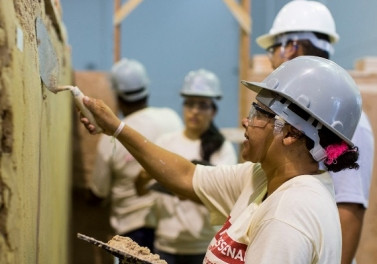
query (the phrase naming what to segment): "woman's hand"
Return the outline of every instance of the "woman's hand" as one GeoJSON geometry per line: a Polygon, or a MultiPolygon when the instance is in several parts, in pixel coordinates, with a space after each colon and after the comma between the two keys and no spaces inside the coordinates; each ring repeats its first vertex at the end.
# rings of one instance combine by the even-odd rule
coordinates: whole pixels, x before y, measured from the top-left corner
{"type": "MultiPolygon", "coordinates": [[[[83,99],[84,104],[93,115],[95,119],[99,126],[103,129],[103,133],[109,135],[113,135],[120,123],[120,121],[117,117],[112,111],[102,100],[98,99],[91,98],[86,95],[83,99]]],[[[96,134],[94,125],[90,123],[90,121],[80,113],[80,120],[91,134],[96,134]]]]}

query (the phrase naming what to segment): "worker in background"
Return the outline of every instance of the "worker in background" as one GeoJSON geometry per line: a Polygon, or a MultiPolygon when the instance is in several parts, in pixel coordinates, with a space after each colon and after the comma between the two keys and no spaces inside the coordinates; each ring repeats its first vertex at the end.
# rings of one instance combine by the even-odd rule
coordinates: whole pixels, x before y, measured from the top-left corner
{"type": "MultiPolygon", "coordinates": [[[[257,44],[266,50],[270,59],[273,68],[276,69],[284,62],[302,55],[310,55],[328,58],[333,52],[333,48],[332,44],[338,41],[339,37],[337,33],[333,17],[327,7],[317,1],[296,0],[288,3],[279,11],[268,34],[263,35],[257,38],[257,44]]],[[[336,197],[342,229],[342,264],[349,264],[353,261],[359,242],[362,229],[363,219],[368,203],[369,193],[373,168],[374,146],[374,139],[372,129],[366,114],[362,112],[361,118],[351,142],[359,147],[360,155],[359,163],[361,167],[357,170],[347,170],[336,173],[331,173],[334,183],[336,197]]]]}
{"type": "MultiPolygon", "coordinates": [[[[243,81],[246,87],[257,93],[256,100],[252,105],[248,117],[241,120],[246,133],[241,157],[248,162],[240,164],[211,166],[195,165],[190,161],[147,140],[133,128],[122,123],[102,100],[84,97],[83,102],[92,113],[105,134],[116,136],[150,175],[171,191],[194,201],[201,202],[210,210],[212,224],[225,223],[212,240],[207,250],[203,263],[247,263],[270,264],[293,263],[330,264],[341,263],[341,231],[338,212],[334,198],[334,191],[330,174],[325,170],[320,170],[320,162],[324,160],[325,168],[330,171],[337,171],[357,168],[358,150],[351,141],[361,114],[361,95],[355,83],[347,72],[335,63],[323,58],[311,56],[301,56],[284,63],[260,83],[243,81]]],[[[96,127],[81,115],[81,121],[90,133],[96,133],[96,127]]]]}
{"type": "MultiPolygon", "coordinates": [[[[183,130],[166,134],[156,140],[156,144],[189,160],[196,164],[216,165],[223,164],[236,164],[237,158],[233,145],[224,138],[214,123],[214,119],[218,110],[216,101],[222,97],[219,78],[213,73],[203,68],[195,71],[191,71],[185,76],[181,93],[184,99],[183,104],[183,118],[185,126],[183,130]]],[[[155,243],[155,252],[169,264],[202,264],[210,241],[218,230],[210,224],[210,218],[209,211],[201,204],[171,194],[161,193],[156,200],[156,215],[157,221],[155,243]]]]}
{"type": "MultiPolygon", "coordinates": [[[[152,193],[141,197],[137,194],[134,182],[142,168],[130,152],[121,145],[118,141],[104,134],[98,144],[97,155],[92,178],[90,182],[90,188],[94,196],[104,199],[108,198],[111,203],[110,223],[116,234],[129,237],[140,245],[153,249],[155,220],[150,211],[156,198],[152,193]]],[[[162,134],[182,130],[182,122],[177,113],[168,108],[158,108],[148,106],[149,87],[149,80],[144,66],[139,61],[128,59],[123,59],[112,67],[110,75],[112,87],[117,98],[120,117],[124,123],[137,129],[146,139],[153,141],[162,134]]]]}

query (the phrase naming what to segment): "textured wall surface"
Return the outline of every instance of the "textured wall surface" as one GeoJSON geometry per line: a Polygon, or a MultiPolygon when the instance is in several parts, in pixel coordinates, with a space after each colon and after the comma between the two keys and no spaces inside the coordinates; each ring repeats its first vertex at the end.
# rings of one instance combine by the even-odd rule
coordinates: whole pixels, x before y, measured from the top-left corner
{"type": "Polygon", "coordinates": [[[70,84],[72,79],[70,53],[69,48],[66,44],[66,37],[64,27],[61,22],[58,1],[42,0],[1,0],[0,6],[0,170],[0,263],[68,263],[68,225],[70,200],[71,148],[72,101],[69,93],[53,94],[42,85],[39,72],[40,64],[38,53],[35,24],[36,17],[41,17],[46,25],[49,36],[56,52],[60,67],[58,78],[59,84],[70,84]]]}

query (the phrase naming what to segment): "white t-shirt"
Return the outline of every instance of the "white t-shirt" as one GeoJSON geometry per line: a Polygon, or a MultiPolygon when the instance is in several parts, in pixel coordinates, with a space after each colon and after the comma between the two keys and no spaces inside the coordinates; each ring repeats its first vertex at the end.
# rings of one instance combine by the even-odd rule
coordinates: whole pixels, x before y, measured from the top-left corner
{"type": "Polygon", "coordinates": [[[352,141],[359,149],[359,158],[358,163],[361,167],[357,170],[344,170],[336,173],[330,172],[333,178],[335,191],[335,198],[338,203],[355,203],[362,204],[366,209],[368,206],[369,192],[373,168],[374,152],[374,139],[372,129],[369,120],[363,111],[361,117],[353,137],[352,141]]]}
{"type": "Polygon", "coordinates": [[[338,213],[334,197],[332,181],[330,175],[326,172],[319,175],[303,175],[295,177],[283,184],[265,200],[261,202],[266,192],[266,179],[264,173],[259,164],[254,164],[247,162],[240,165],[211,167],[197,166],[194,176],[193,185],[196,193],[211,212],[212,220],[217,223],[227,220],[223,227],[215,236],[211,242],[203,263],[266,264],[284,263],[295,264],[310,263],[333,264],[340,263],[341,255],[341,231],[338,213]]]}
{"type": "MultiPolygon", "coordinates": [[[[116,233],[123,234],[144,226],[153,227],[155,223],[150,211],[155,199],[153,194],[142,196],[138,196],[134,185],[134,182],[141,169],[140,165],[128,151],[128,150],[115,139],[115,146],[111,141],[111,137],[106,135],[102,135],[98,144],[96,161],[90,185],[91,190],[99,197],[107,198],[110,194],[112,207],[110,219],[110,223],[116,233]]],[[[148,107],[133,113],[122,120],[128,125],[138,131],[148,139],[154,141],[162,134],[174,131],[178,131],[182,129],[182,122],[178,115],[172,110],[168,108],[160,108],[148,107]]]]}
{"type": "MultiPolygon", "coordinates": [[[[159,250],[173,254],[202,254],[206,252],[209,243],[217,231],[210,223],[209,212],[204,206],[189,200],[182,200],[176,196],[160,194],[156,201],[156,210],[157,222],[155,243],[155,247],[159,250]]],[[[184,157],[189,160],[201,160],[200,153],[200,139],[196,140],[191,140],[184,135],[183,131],[166,134],[157,139],[156,143],[161,146],[184,157]]],[[[235,164],[238,160],[234,149],[232,145],[229,141],[225,141],[219,150],[213,154],[210,159],[210,163],[214,165],[221,164],[235,164]]]]}

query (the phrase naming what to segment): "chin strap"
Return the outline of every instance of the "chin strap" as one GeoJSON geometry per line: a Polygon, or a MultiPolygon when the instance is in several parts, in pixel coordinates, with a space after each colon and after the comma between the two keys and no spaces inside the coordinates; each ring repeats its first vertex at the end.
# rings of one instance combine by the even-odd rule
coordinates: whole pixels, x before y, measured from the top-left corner
{"type": "Polygon", "coordinates": [[[277,115],[275,117],[274,128],[274,132],[273,130],[274,135],[275,135],[279,134],[282,130],[286,122],[285,123],[284,119],[277,115]]]}
{"type": "Polygon", "coordinates": [[[327,156],[325,149],[323,149],[317,142],[315,145],[310,151],[311,154],[316,161],[319,162],[325,159],[327,156]]]}

